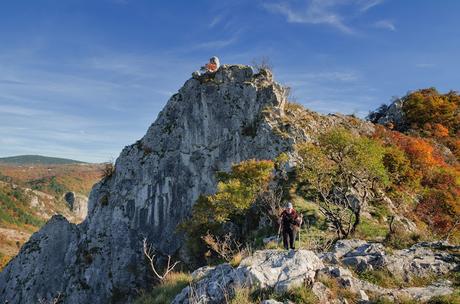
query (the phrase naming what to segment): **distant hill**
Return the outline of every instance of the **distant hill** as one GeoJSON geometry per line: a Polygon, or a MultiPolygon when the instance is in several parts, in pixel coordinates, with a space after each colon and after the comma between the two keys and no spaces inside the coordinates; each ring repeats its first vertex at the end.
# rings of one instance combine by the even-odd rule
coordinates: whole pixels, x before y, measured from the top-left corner
{"type": "Polygon", "coordinates": [[[89,164],[67,159],[38,156],[18,156],[0,159],[0,271],[12,257],[18,253],[20,245],[27,241],[31,234],[39,229],[54,214],[62,214],[70,221],[74,223],[80,222],[86,204],[85,199],[89,194],[93,185],[100,179],[105,165],[101,164],[89,164]],[[65,199],[67,192],[72,192],[72,205],[65,199]]]}
{"type": "Polygon", "coordinates": [[[51,157],[44,156],[38,155],[18,155],[20,156],[15,156],[0,158],[0,164],[20,165],[31,164],[53,165],[68,164],[80,164],[85,162],[70,159],[51,157]]]}

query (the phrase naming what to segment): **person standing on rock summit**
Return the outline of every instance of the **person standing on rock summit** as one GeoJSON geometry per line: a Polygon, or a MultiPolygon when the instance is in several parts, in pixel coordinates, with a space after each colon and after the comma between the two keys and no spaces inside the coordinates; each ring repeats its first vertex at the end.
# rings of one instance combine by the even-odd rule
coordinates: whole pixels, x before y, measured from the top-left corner
{"type": "Polygon", "coordinates": [[[292,203],[289,202],[286,209],[281,213],[280,218],[280,228],[282,232],[283,238],[283,244],[285,249],[295,249],[294,245],[296,234],[297,229],[301,226],[301,218],[298,214],[293,207],[292,203]]]}
{"type": "Polygon", "coordinates": [[[207,63],[204,67],[205,71],[208,73],[212,73],[216,72],[219,68],[220,66],[220,62],[218,58],[219,57],[214,56],[210,58],[209,63],[207,63]]]}
{"type": "Polygon", "coordinates": [[[220,61],[218,57],[214,56],[210,58],[208,63],[201,67],[199,71],[196,71],[192,73],[192,75],[195,79],[199,79],[205,77],[205,78],[214,75],[214,74],[220,67],[220,61]]]}

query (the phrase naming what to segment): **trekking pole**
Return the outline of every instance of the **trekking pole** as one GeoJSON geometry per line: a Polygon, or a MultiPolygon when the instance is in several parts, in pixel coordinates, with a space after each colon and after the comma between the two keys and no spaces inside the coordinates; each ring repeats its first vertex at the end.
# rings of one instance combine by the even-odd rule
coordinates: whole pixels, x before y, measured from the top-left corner
{"type": "Polygon", "coordinates": [[[279,246],[281,237],[281,224],[280,222],[277,236],[277,246],[279,246]]]}
{"type": "Polygon", "coordinates": [[[301,240],[300,235],[301,231],[301,227],[303,220],[303,214],[301,214],[300,219],[299,229],[298,236],[298,248],[300,249],[301,240]]]}

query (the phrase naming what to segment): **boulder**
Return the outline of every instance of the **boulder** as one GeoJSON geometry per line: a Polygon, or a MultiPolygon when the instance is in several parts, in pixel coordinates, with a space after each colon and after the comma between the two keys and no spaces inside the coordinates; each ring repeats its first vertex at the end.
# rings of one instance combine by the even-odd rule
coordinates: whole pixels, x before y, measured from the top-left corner
{"type": "Polygon", "coordinates": [[[222,264],[212,269],[206,269],[206,275],[202,276],[190,286],[183,289],[180,294],[176,296],[173,302],[175,304],[188,304],[191,296],[201,300],[201,303],[223,303],[226,293],[231,295],[233,288],[244,287],[262,289],[274,289],[276,292],[281,293],[293,287],[306,284],[313,284],[317,270],[324,268],[324,264],[313,252],[306,250],[290,251],[268,250],[261,251],[256,251],[253,255],[242,260],[240,264],[237,268],[233,268],[228,264],[222,264]]]}
{"type": "Polygon", "coordinates": [[[386,263],[386,267],[392,272],[406,278],[413,276],[421,277],[435,275],[443,275],[460,268],[460,259],[457,255],[444,251],[435,251],[420,244],[416,244],[410,248],[396,251],[390,256],[387,256],[386,263]]]}
{"type": "Polygon", "coordinates": [[[366,243],[350,251],[343,256],[341,260],[343,264],[351,267],[360,272],[367,270],[371,270],[375,268],[380,268],[386,264],[386,258],[385,249],[383,245],[378,243],[366,243]]]}
{"type": "Polygon", "coordinates": [[[316,271],[324,267],[322,262],[312,251],[304,250],[300,250],[296,251],[292,250],[287,251],[271,250],[256,251],[253,255],[245,259],[241,262],[240,267],[245,268],[246,278],[250,281],[250,285],[260,288],[273,288],[279,292],[287,291],[290,287],[307,283],[312,283],[315,277],[316,271]]]}

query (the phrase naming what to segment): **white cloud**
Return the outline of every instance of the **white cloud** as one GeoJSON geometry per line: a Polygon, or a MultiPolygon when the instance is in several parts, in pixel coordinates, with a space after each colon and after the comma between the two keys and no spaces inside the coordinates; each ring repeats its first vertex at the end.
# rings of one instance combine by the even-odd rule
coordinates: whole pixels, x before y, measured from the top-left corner
{"type": "Polygon", "coordinates": [[[287,22],[294,23],[299,23],[315,25],[327,25],[333,27],[346,34],[354,34],[355,30],[346,22],[347,17],[351,12],[346,13],[340,8],[346,8],[354,14],[364,13],[373,7],[381,4],[384,0],[307,0],[304,6],[294,7],[286,2],[277,2],[264,4],[264,7],[271,12],[280,14],[286,17],[287,22]]]}
{"type": "Polygon", "coordinates": [[[376,22],[375,21],[374,26],[377,28],[384,29],[392,31],[396,31],[396,26],[395,26],[393,21],[389,20],[381,20],[376,22]]]}

